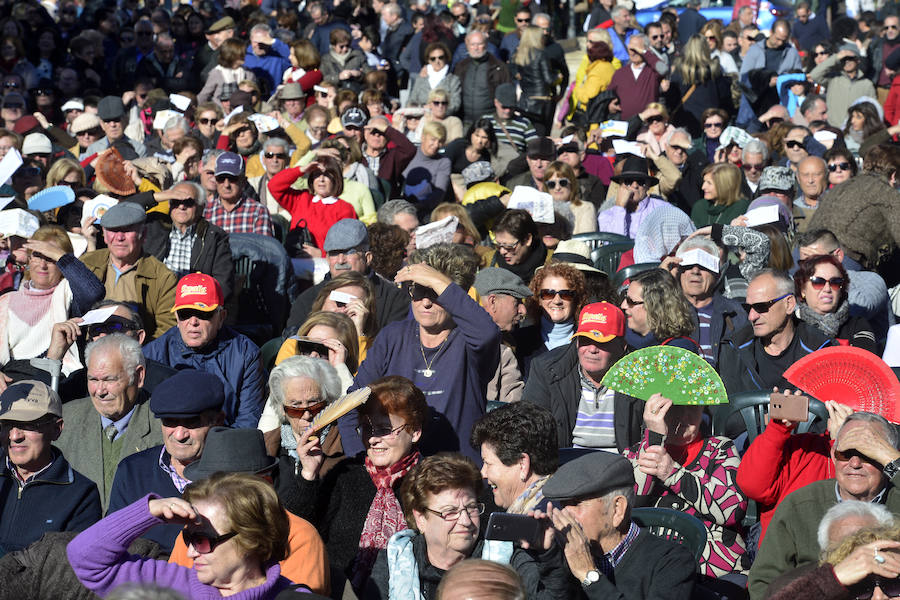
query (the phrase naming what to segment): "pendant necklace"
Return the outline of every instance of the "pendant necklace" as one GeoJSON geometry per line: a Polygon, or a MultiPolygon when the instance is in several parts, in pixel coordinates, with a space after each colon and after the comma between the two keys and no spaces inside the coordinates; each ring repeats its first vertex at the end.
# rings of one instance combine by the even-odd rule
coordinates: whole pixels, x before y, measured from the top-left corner
{"type": "Polygon", "coordinates": [[[437,348],[430,362],[426,359],[424,350],[424,346],[420,340],[420,350],[423,358],[423,362],[425,362],[425,369],[421,372],[426,378],[430,378],[434,375],[435,371],[431,368],[439,352],[443,345],[449,337],[449,333],[448,335],[441,343],[437,348]]]}

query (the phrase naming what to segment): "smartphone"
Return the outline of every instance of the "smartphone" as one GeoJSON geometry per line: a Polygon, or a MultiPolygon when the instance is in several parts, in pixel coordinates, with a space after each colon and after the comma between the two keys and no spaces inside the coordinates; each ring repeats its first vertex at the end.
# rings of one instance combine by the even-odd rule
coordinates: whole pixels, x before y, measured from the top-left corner
{"type": "Polygon", "coordinates": [[[545,527],[544,521],[529,516],[500,512],[495,512],[490,515],[485,535],[485,539],[515,542],[527,541],[532,548],[541,545],[545,527]]]}
{"type": "Polygon", "coordinates": [[[770,419],[798,422],[804,422],[808,420],[809,404],[809,398],[806,396],[799,396],[790,394],[776,393],[770,394],[769,413],[770,419]]]}
{"type": "Polygon", "coordinates": [[[329,298],[332,301],[336,303],[338,307],[342,307],[352,302],[358,298],[351,294],[335,290],[330,293],[329,298]]]}
{"type": "Polygon", "coordinates": [[[316,352],[319,356],[319,357],[327,359],[329,355],[327,346],[322,343],[319,340],[305,336],[292,336],[292,339],[296,339],[298,343],[298,354],[304,355],[308,355],[316,352]]]}

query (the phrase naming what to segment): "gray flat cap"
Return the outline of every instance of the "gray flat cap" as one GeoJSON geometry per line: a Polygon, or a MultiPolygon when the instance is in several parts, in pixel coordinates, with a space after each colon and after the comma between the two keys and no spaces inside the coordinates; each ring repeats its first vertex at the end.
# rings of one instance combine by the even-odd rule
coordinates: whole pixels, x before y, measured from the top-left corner
{"type": "Polygon", "coordinates": [[[496,267],[484,268],[476,274],[474,285],[479,295],[483,297],[491,294],[505,294],[520,299],[532,296],[531,290],[527,287],[519,276],[506,269],[496,267]]]}
{"type": "Polygon", "coordinates": [[[601,451],[593,451],[563,464],[550,478],[542,489],[544,496],[552,501],[569,500],[601,496],[613,490],[634,486],[635,482],[632,463],[622,455],[601,451]]]}
{"type": "Polygon", "coordinates": [[[360,220],[347,218],[337,222],[329,228],[324,243],[324,249],[326,252],[339,250],[345,250],[362,246],[368,248],[369,242],[369,238],[367,228],[360,220]]]}
{"type": "Polygon", "coordinates": [[[122,228],[144,223],[146,220],[146,214],[142,206],[134,202],[122,201],[117,204],[109,208],[102,216],[100,220],[100,226],[106,229],[111,229],[122,228]]]}

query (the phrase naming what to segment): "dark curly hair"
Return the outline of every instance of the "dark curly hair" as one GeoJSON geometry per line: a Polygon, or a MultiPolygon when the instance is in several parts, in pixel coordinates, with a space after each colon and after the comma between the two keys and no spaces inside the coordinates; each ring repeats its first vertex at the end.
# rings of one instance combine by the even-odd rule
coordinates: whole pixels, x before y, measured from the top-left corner
{"type": "Polygon", "coordinates": [[[471,490],[476,497],[480,493],[483,483],[479,469],[471,459],[460,454],[452,453],[440,453],[421,460],[402,481],[399,497],[407,524],[412,528],[418,531],[413,511],[424,513],[428,507],[429,497],[447,490],[471,490]]]}
{"type": "Polygon", "coordinates": [[[834,305],[838,307],[846,301],[848,296],[849,280],[849,276],[845,268],[839,260],[832,254],[814,256],[798,263],[798,270],[794,273],[795,292],[798,299],[804,298],[803,288],[805,285],[815,273],[816,267],[821,264],[830,264],[836,268],[839,272],[844,281],[844,285],[840,288],[840,301],[834,305]]]}
{"type": "Polygon", "coordinates": [[[409,242],[409,234],[399,226],[376,222],[368,226],[368,230],[372,254],[371,267],[380,275],[392,282],[402,265],[406,252],[406,247],[409,242]]]}
{"type": "Polygon", "coordinates": [[[485,444],[489,444],[503,465],[512,466],[526,453],[529,457],[532,469],[537,475],[544,476],[555,472],[558,467],[558,447],[555,418],[549,410],[528,402],[518,402],[504,405],[484,415],[474,424],[470,438],[471,447],[478,448],[485,444]]]}
{"type": "Polygon", "coordinates": [[[580,270],[566,263],[550,263],[536,271],[529,285],[533,295],[526,299],[526,305],[533,314],[537,314],[541,311],[540,300],[540,291],[546,278],[553,276],[565,279],[569,288],[575,290],[575,296],[573,304],[573,316],[577,319],[578,315],[586,301],[586,286],[584,276],[580,270]]]}

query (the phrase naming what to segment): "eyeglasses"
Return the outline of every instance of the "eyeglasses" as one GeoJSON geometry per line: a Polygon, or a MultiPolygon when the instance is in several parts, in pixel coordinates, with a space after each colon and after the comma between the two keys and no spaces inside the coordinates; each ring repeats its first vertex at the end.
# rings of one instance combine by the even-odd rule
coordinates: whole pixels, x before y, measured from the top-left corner
{"type": "Polygon", "coordinates": [[[816,291],[822,290],[827,283],[830,289],[839,290],[843,288],[845,282],[842,277],[834,277],[826,279],[826,278],[815,276],[809,277],[809,282],[816,291]]]}
{"type": "Polygon", "coordinates": [[[746,171],[761,171],[765,168],[763,164],[758,164],[742,163],[742,169],[746,171]]]}
{"type": "Polygon", "coordinates": [[[703,125],[704,129],[708,129],[717,128],[721,129],[725,123],[721,122],[708,122],[703,125]]]}
{"type": "Polygon", "coordinates": [[[284,412],[288,417],[295,418],[303,418],[308,412],[310,418],[312,418],[319,414],[327,405],[327,401],[320,401],[304,407],[294,405],[284,404],[282,406],[284,412]]]}
{"type": "Polygon", "coordinates": [[[196,121],[202,125],[211,125],[216,123],[218,119],[212,118],[200,118],[196,121]]]}
{"type": "Polygon", "coordinates": [[[278,159],[283,160],[287,158],[287,156],[285,153],[281,153],[265,152],[263,156],[267,159],[278,159]]]}
{"type": "Polygon", "coordinates": [[[829,172],[844,171],[851,171],[851,166],[849,162],[842,162],[838,163],[833,163],[828,165],[829,172]]]}
{"type": "Polygon", "coordinates": [[[214,551],[216,547],[236,536],[237,532],[231,532],[220,535],[203,531],[191,531],[185,527],[182,534],[186,545],[191,546],[200,554],[208,554],[214,551]]]}
{"type": "Polygon", "coordinates": [[[784,141],[785,147],[793,149],[799,149],[803,148],[803,143],[799,141],[793,140],[784,141]]]}
{"type": "Polygon", "coordinates": [[[409,286],[408,291],[410,298],[414,301],[420,301],[427,298],[433,302],[436,302],[438,296],[433,289],[423,285],[415,283],[411,283],[409,286]]]}
{"type": "Polygon", "coordinates": [[[196,205],[196,201],[193,199],[173,199],[169,201],[170,208],[174,209],[182,207],[185,208],[190,208],[196,205]]]}
{"type": "Polygon", "coordinates": [[[648,117],[646,121],[647,125],[651,124],[665,121],[664,117],[661,115],[653,115],[649,117],[648,117]]]}
{"type": "Polygon", "coordinates": [[[624,298],[624,302],[630,307],[632,308],[636,306],[643,305],[645,301],[632,299],[629,295],[626,294],[624,298]]]}
{"type": "Polygon", "coordinates": [[[434,62],[439,61],[446,62],[445,57],[442,55],[437,55],[429,57],[429,62],[434,62]]]}
{"type": "Polygon", "coordinates": [[[108,320],[102,323],[94,324],[87,327],[87,337],[91,339],[95,338],[101,335],[108,335],[116,333],[125,333],[138,330],[136,326],[132,321],[116,316],[111,316],[108,320]]]}
{"type": "Polygon", "coordinates": [[[457,521],[464,511],[466,512],[470,518],[483,514],[486,506],[482,503],[477,503],[472,505],[468,505],[464,507],[451,509],[441,512],[425,507],[425,510],[440,517],[445,521],[449,522],[453,522],[457,521]]]}
{"type": "Polygon", "coordinates": [[[18,82],[10,81],[6,82],[3,83],[4,87],[8,89],[18,89],[20,86],[18,82]]]}
{"type": "Polygon", "coordinates": [[[505,244],[498,242],[494,242],[493,245],[498,251],[504,251],[511,252],[515,251],[518,245],[522,242],[518,240],[511,244],[505,244]]]}
{"type": "Polygon", "coordinates": [[[830,54],[829,52],[825,51],[816,51],[814,54],[814,56],[818,57],[819,56],[829,56],[830,54]]]}
{"type": "Polygon", "coordinates": [[[406,423],[400,425],[394,428],[387,426],[375,426],[370,422],[366,422],[355,428],[358,435],[363,439],[368,439],[373,437],[382,439],[395,437],[402,430],[407,426],[406,423]]]}
{"type": "Polygon", "coordinates": [[[849,586],[850,597],[854,600],[869,600],[873,596],[875,586],[879,587],[884,595],[892,598],[900,595],[900,578],[889,579],[881,577],[877,575],[870,575],[860,582],[849,586]]]}
{"type": "Polygon", "coordinates": [[[563,189],[568,189],[570,185],[570,182],[568,178],[560,178],[557,180],[549,180],[545,183],[546,187],[550,190],[554,190],[558,186],[563,189]]]}
{"type": "Polygon", "coordinates": [[[239,180],[239,176],[228,174],[220,174],[215,176],[215,180],[216,178],[217,183],[223,183],[227,182],[231,183],[235,183],[239,180]]]}
{"type": "Polygon", "coordinates": [[[754,303],[743,303],[743,307],[748,314],[751,309],[760,314],[765,314],[778,302],[790,296],[793,296],[793,293],[787,293],[772,300],[754,303]]]}
{"type": "Polygon", "coordinates": [[[573,301],[576,295],[574,290],[564,289],[560,290],[550,289],[542,289],[538,292],[541,299],[547,301],[554,299],[558,295],[563,301],[573,301]]]}

